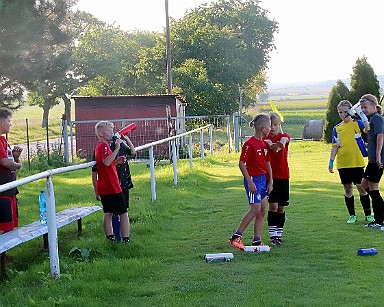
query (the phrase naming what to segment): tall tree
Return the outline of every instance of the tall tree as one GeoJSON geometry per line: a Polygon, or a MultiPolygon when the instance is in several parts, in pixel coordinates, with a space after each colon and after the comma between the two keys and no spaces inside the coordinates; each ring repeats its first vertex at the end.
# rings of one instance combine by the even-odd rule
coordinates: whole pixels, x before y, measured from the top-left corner
{"type": "Polygon", "coordinates": [[[340,118],[338,115],[337,106],[341,100],[346,100],[349,98],[350,94],[348,87],[340,80],[337,80],[336,85],[332,87],[330,94],[328,98],[328,104],[326,114],[326,119],[324,131],[324,140],[328,143],[332,143],[332,132],[333,128],[336,124],[340,122],[340,118]]]}
{"type": "Polygon", "coordinates": [[[351,80],[350,101],[355,104],[359,99],[359,98],[365,94],[371,94],[377,97],[378,101],[380,99],[380,95],[379,91],[380,89],[380,85],[376,75],[371,65],[367,61],[366,55],[361,58],[362,59],[358,58],[354,66],[353,67],[353,71],[351,75],[351,80]]]}
{"type": "Polygon", "coordinates": [[[158,71],[163,61],[161,56],[164,51],[165,47],[161,48],[159,42],[161,39],[161,35],[157,33],[142,31],[127,32],[112,25],[89,25],[84,33],[79,37],[77,47],[75,48],[73,60],[76,64],[75,73],[82,77],[83,86],[78,93],[92,95],[142,94],[146,94],[155,90],[161,90],[163,74],[158,71]]]}
{"type": "MultiPolygon", "coordinates": [[[[78,0],[3,0],[0,12],[0,54],[0,90],[2,94],[0,104],[9,106],[16,102],[16,107],[20,100],[21,96],[25,89],[34,93],[33,97],[40,96],[40,100],[47,96],[46,104],[44,103],[44,111],[52,107],[52,101],[48,96],[54,94],[62,84],[61,80],[65,80],[69,78],[68,69],[71,37],[64,29],[72,13],[71,8],[78,0]]],[[[45,122],[49,113],[44,112],[45,122]]]]}
{"type": "MultiPolygon", "coordinates": [[[[260,80],[261,73],[266,70],[270,55],[275,46],[273,42],[274,35],[278,28],[275,21],[268,19],[268,12],[261,8],[257,0],[221,0],[208,5],[202,5],[186,14],[182,19],[172,22],[171,29],[172,39],[173,66],[177,72],[178,67],[188,66],[188,60],[193,59],[200,63],[204,63],[207,81],[222,91],[223,95],[216,96],[212,93],[209,103],[213,106],[223,106],[224,113],[231,113],[237,109],[239,87],[250,88],[256,77],[258,81],[258,86],[265,87],[265,79],[260,80]]],[[[186,89],[183,83],[185,79],[175,72],[174,84],[181,89],[187,100],[189,107],[186,112],[193,115],[200,107],[195,108],[194,103],[200,106],[201,102],[195,98],[206,95],[201,92],[202,87],[186,89]]],[[[203,108],[211,114],[217,112],[216,108],[203,108]]]]}

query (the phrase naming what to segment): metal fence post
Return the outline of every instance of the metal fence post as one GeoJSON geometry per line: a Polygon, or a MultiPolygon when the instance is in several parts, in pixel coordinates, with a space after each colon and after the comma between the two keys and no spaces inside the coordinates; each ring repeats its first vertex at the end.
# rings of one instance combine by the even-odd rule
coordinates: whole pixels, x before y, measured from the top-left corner
{"type": "Polygon", "coordinates": [[[152,145],[149,149],[150,167],[150,177],[152,198],[152,202],[156,200],[156,186],[155,177],[154,160],[154,152],[153,147],[152,145]]]}
{"type": "Polygon", "coordinates": [[[65,114],[63,114],[63,119],[62,123],[63,127],[63,134],[64,151],[64,155],[65,163],[68,164],[69,164],[69,154],[68,137],[68,132],[67,121],[65,117],[65,114]]]}
{"type": "Polygon", "coordinates": [[[212,142],[213,136],[212,137],[213,131],[213,125],[209,126],[209,136],[210,150],[210,154],[213,155],[213,140],[212,142]]]}
{"type": "Polygon", "coordinates": [[[200,139],[201,155],[201,159],[204,160],[204,137],[203,130],[201,130],[200,133],[200,139]]]}
{"type": "Polygon", "coordinates": [[[59,279],[60,277],[59,257],[58,250],[58,240],[56,222],[56,214],[55,205],[54,190],[52,182],[51,176],[48,176],[46,182],[46,195],[47,217],[48,236],[49,248],[49,254],[51,274],[54,279],[59,279]]]}
{"type": "Polygon", "coordinates": [[[176,140],[175,138],[172,142],[172,160],[173,164],[174,182],[175,187],[178,183],[177,165],[177,161],[176,146],[176,140]]]}
{"type": "Polygon", "coordinates": [[[234,137],[235,149],[237,153],[239,150],[239,119],[238,114],[236,111],[233,115],[234,131],[234,137]]]}
{"type": "Polygon", "coordinates": [[[74,146],[73,137],[74,139],[73,132],[73,123],[74,122],[70,121],[70,139],[71,155],[71,160],[73,164],[74,162],[74,146]]]}
{"type": "Polygon", "coordinates": [[[193,145],[192,132],[189,136],[189,158],[190,166],[190,170],[192,170],[193,166],[193,145]]]}

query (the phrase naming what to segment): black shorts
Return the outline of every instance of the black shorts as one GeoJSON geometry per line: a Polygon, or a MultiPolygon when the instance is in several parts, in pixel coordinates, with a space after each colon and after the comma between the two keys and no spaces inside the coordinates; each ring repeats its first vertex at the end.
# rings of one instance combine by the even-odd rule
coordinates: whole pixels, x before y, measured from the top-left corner
{"type": "Polygon", "coordinates": [[[375,163],[368,163],[363,177],[369,181],[375,183],[379,183],[383,174],[383,168],[379,168],[379,166],[375,163]]]}
{"type": "Polygon", "coordinates": [[[275,178],[277,179],[273,179],[273,188],[272,192],[268,195],[268,202],[271,203],[278,203],[279,206],[288,206],[289,204],[289,179],[279,179],[275,178]]]}
{"type": "Polygon", "coordinates": [[[103,212],[106,213],[112,213],[116,215],[119,215],[127,212],[127,205],[124,196],[122,192],[116,194],[100,195],[101,201],[103,208],[103,212]]]}
{"type": "Polygon", "coordinates": [[[354,168],[344,168],[338,169],[340,179],[342,184],[350,184],[352,183],[356,185],[357,184],[361,184],[362,179],[364,174],[364,168],[362,167],[358,167],[354,168]]]}

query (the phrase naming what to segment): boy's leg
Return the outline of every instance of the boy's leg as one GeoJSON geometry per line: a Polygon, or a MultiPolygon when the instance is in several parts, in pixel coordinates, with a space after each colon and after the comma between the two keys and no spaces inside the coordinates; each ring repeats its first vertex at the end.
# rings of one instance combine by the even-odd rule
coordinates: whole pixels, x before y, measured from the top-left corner
{"type": "Polygon", "coordinates": [[[269,206],[268,216],[267,217],[269,234],[271,242],[273,243],[274,240],[277,236],[277,218],[278,212],[277,214],[278,203],[270,203],[269,206]]]}
{"type": "Polygon", "coordinates": [[[348,183],[345,183],[343,184],[344,188],[344,198],[347,209],[350,216],[347,222],[348,223],[355,223],[356,221],[356,216],[354,204],[353,187],[352,182],[348,183]]]}
{"type": "Polygon", "coordinates": [[[369,195],[366,190],[365,190],[361,184],[356,184],[356,187],[358,191],[360,196],[359,195],[360,201],[364,211],[365,219],[368,222],[373,222],[374,218],[373,218],[371,210],[370,199],[369,195]]]}
{"type": "Polygon", "coordinates": [[[254,229],[254,236],[253,240],[252,245],[260,245],[261,243],[261,237],[263,228],[265,213],[265,208],[268,203],[267,197],[264,197],[261,201],[260,205],[259,203],[253,205],[258,205],[254,208],[256,208],[255,220],[254,229]]]}
{"type": "Polygon", "coordinates": [[[104,215],[103,226],[105,234],[107,237],[109,239],[113,241],[114,241],[114,238],[112,224],[112,213],[108,212],[107,211],[104,215]]]}
{"type": "Polygon", "coordinates": [[[130,233],[130,223],[128,214],[127,212],[122,214],[121,213],[120,217],[121,233],[122,231],[123,240],[127,238],[128,238],[129,241],[130,233]]]}
{"type": "Polygon", "coordinates": [[[280,206],[278,207],[277,216],[277,224],[276,239],[275,243],[276,245],[280,245],[281,244],[281,240],[284,229],[285,219],[285,208],[284,206],[280,206]]]}

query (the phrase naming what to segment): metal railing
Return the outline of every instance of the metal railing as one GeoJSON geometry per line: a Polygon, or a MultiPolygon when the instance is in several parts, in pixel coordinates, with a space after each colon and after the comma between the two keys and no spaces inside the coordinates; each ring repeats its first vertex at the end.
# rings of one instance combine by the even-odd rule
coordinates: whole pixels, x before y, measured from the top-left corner
{"type": "MultiPolygon", "coordinates": [[[[47,216],[50,268],[52,277],[55,279],[60,279],[60,273],[58,249],[58,240],[56,220],[56,209],[54,193],[54,189],[51,176],[63,173],[92,167],[97,162],[93,161],[91,162],[49,170],[14,181],[6,184],[0,185],[0,192],[2,192],[38,180],[46,178],[46,186],[45,190],[46,194],[47,216]]],[[[149,148],[150,156],[150,165],[151,187],[152,201],[156,201],[156,187],[154,161],[153,147],[166,142],[172,142],[172,156],[174,176],[174,185],[177,185],[178,181],[177,174],[177,162],[178,158],[177,154],[176,145],[178,139],[189,135],[189,153],[190,169],[192,169],[192,133],[200,132],[200,137],[201,159],[204,160],[204,142],[203,129],[209,129],[210,144],[209,146],[211,155],[213,154],[212,137],[212,124],[189,131],[185,133],[140,146],[134,149],[137,151],[149,148]]]]}

